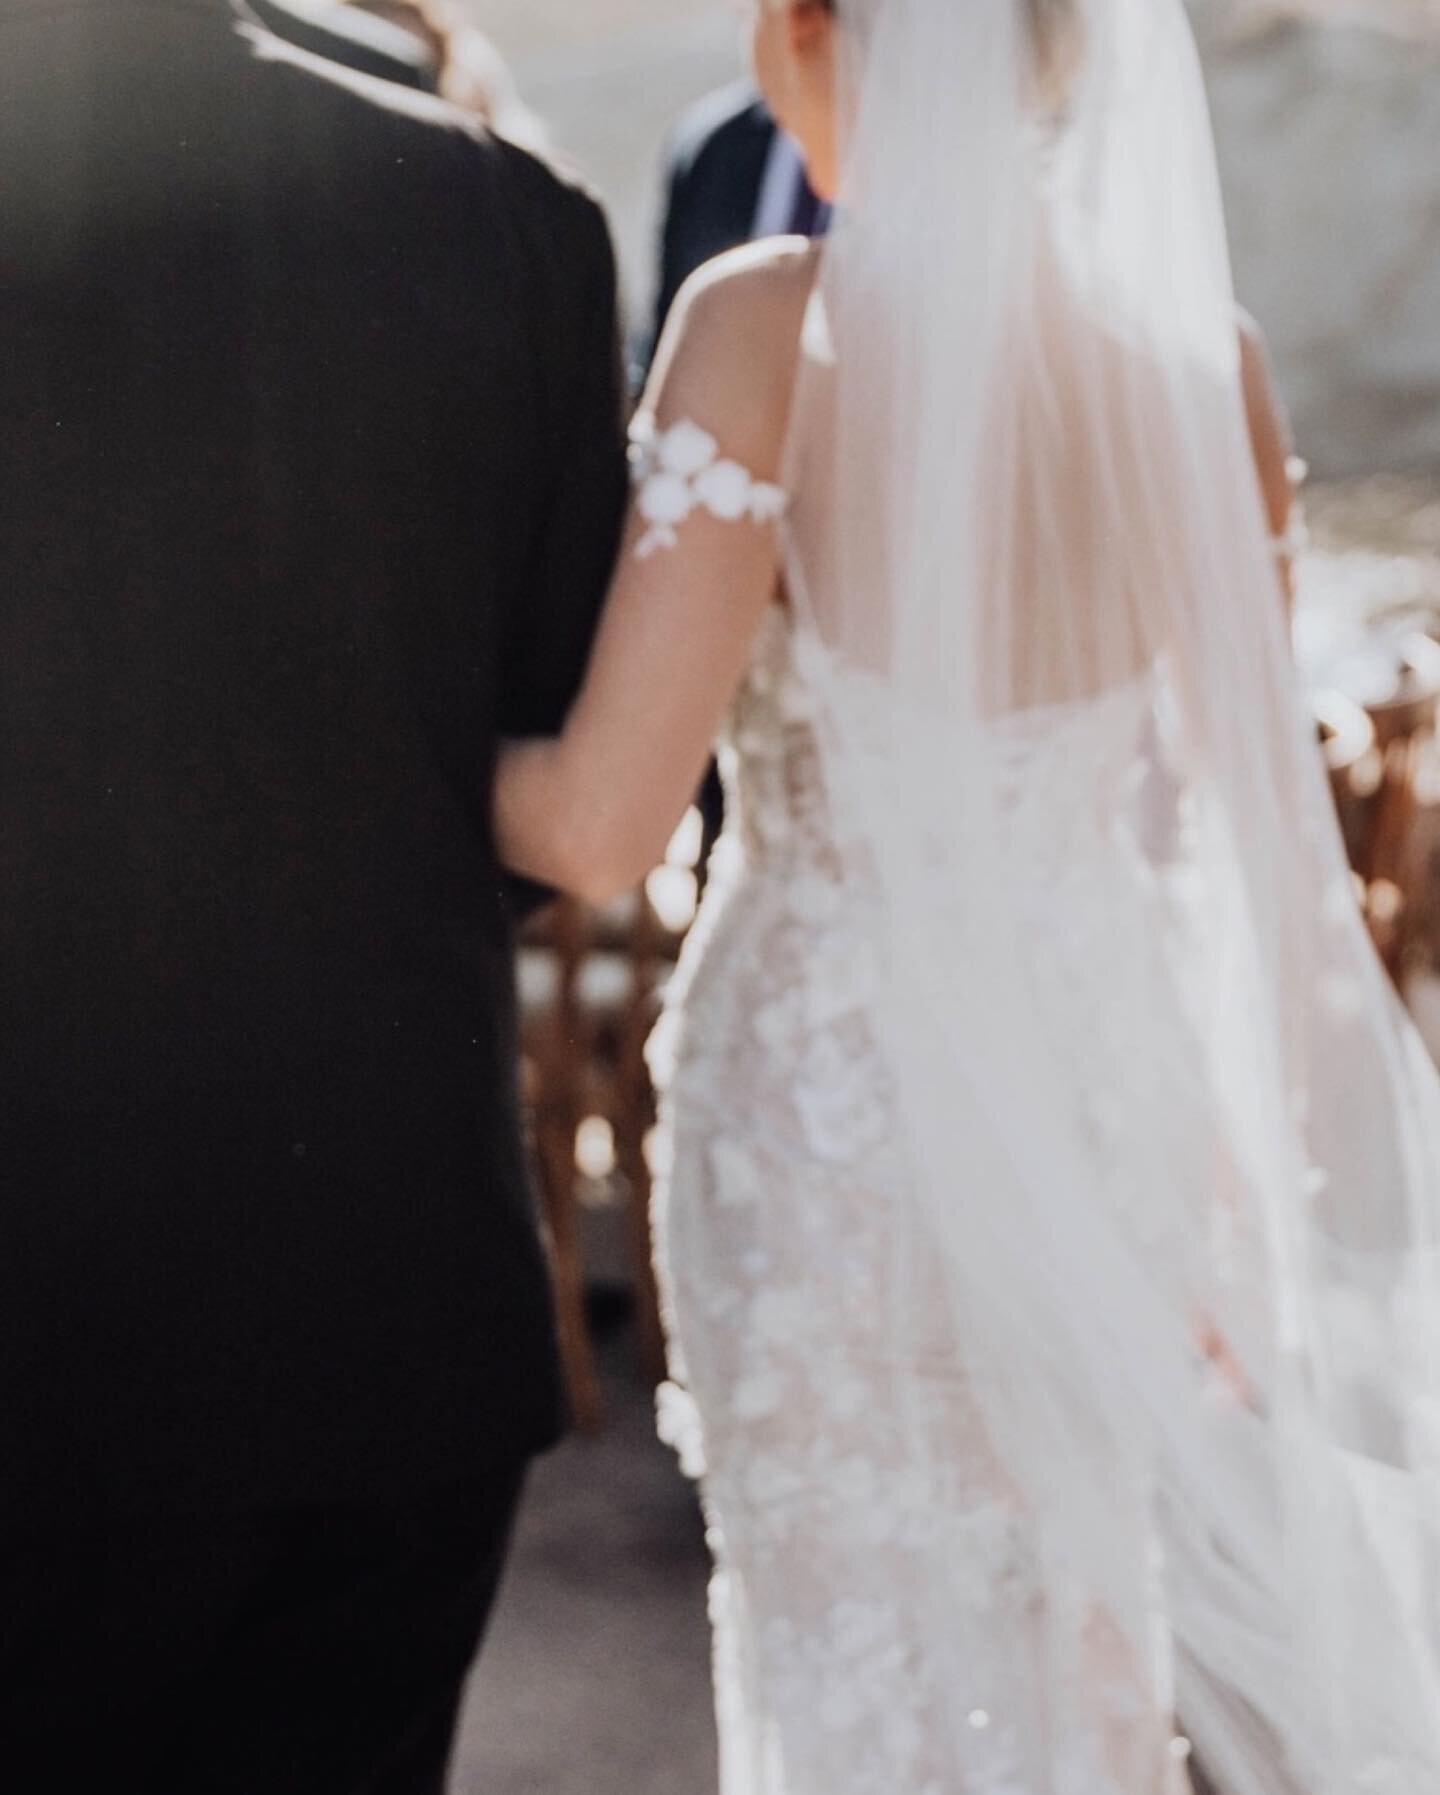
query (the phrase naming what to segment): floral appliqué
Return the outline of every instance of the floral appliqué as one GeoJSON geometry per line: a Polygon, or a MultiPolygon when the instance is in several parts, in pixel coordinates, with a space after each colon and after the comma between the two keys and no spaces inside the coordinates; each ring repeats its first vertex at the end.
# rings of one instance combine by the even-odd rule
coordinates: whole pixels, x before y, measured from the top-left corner
{"type": "MultiPolygon", "coordinates": [[[[767,613],[724,736],[727,826],[650,1060],[665,1091],[655,1221],[674,1380],[659,1393],[659,1431],[704,1484],[708,1535],[718,1566],[711,1593],[719,1722],[729,1787],[769,1795],[1189,1795],[1183,1765],[1166,1757],[1170,1720],[1148,1668],[1098,1653],[1082,1596],[1048,1580],[1042,1544],[1014,1500],[980,1397],[987,1366],[966,1360],[953,1326],[943,1267],[895,1254],[915,1205],[900,1096],[892,1083],[877,1021],[885,968],[869,845],[839,838],[817,734],[834,671],[782,606],[767,613]]],[[[1087,945],[1113,924],[1121,844],[1095,821],[1094,792],[1127,775],[1144,707],[1143,696],[1054,739],[1029,733],[999,749],[1009,767],[1004,851],[1024,859],[1024,888],[1037,892],[1036,937],[1087,980],[1116,959],[1087,945]]],[[[669,431],[645,454],[641,511],[659,548],[710,492],[721,515],[744,514],[749,476],[722,474],[714,439],[690,426],[669,431]]],[[[1075,1037],[1076,1082],[1102,1099],[1120,1089],[1118,1049],[1141,1001],[1154,1005],[1155,978],[1137,971],[1121,1002],[1106,982],[1089,1005],[1105,1028],[1075,1037]]],[[[879,681],[855,688],[879,752],[900,725],[879,681]]],[[[966,884],[942,845],[933,876],[940,892],[966,884]]],[[[1169,1178],[1162,1164],[1135,1194],[1159,1208],[1169,1178]]],[[[1405,1789],[1404,1766],[1373,1776],[1374,1795],[1405,1789]]],[[[955,1164],[953,1201],[970,1202],[974,1170],[955,1164]]]]}
{"type": "Polygon", "coordinates": [[[638,513],[648,527],[635,548],[640,559],[678,543],[678,529],[698,508],[727,523],[747,518],[760,524],[777,521],[787,509],[787,494],[777,485],[757,480],[741,463],[721,456],[717,439],[690,420],[681,420],[660,433],[642,425],[635,432],[630,453],[638,513]]]}

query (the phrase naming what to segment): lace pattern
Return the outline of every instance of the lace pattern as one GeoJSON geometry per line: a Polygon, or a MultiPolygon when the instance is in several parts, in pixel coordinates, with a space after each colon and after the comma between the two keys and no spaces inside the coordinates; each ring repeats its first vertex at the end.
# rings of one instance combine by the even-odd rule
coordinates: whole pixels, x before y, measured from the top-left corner
{"type": "MultiPolygon", "coordinates": [[[[778,606],[767,621],[721,748],[729,817],[701,913],[650,1052],[664,1111],[655,1226],[673,1373],[660,1401],[661,1430],[703,1485],[716,1568],[712,1598],[723,1795],[1178,1795],[1189,1786],[1164,1699],[1165,1666],[1133,1665],[1042,1555],[986,1435],[973,1378],[956,1351],[938,1273],[896,1263],[897,1213],[908,1201],[896,1103],[870,1017],[881,967],[865,892],[846,885],[820,779],[815,686],[805,675],[803,644],[778,606]]],[[[1139,694],[1076,740],[1016,739],[1003,748],[1017,794],[1014,852],[1053,854],[1070,876],[1064,900],[1103,918],[1114,890],[1079,890],[1078,880],[1114,879],[1105,843],[1055,842],[1026,821],[1027,760],[1037,754],[1073,778],[1077,747],[1127,779],[1145,699],[1139,694]]],[[[1118,1043],[1130,1003],[1147,1000],[1140,985],[1115,1010],[1118,1043]]]]}
{"type": "Polygon", "coordinates": [[[738,462],[721,456],[718,440],[690,420],[680,420],[661,432],[642,419],[632,432],[631,462],[637,512],[648,527],[636,545],[635,554],[642,559],[678,544],[678,527],[700,509],[721,521],[734,522],[747,518],[760,525],[778,520],[786,510],[786,495],[780,486],[757,480],[738,462]]]}

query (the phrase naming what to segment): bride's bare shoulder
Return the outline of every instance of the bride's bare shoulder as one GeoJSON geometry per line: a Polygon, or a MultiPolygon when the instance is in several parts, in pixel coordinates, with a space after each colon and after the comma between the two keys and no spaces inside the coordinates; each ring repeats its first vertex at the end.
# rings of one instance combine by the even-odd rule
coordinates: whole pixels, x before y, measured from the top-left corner
{"type": "Polygon", "coordinates": [[[742,247],[708,262],[683,288],[665,333],[647,397],[647,407],[661,415],[687,414],[712,431],[727,431],[730,454],[750,454],[754,466],[775,462],[789,411],[803,322],[819,264],[819,249],[804,238],[780,238],[742,247]]]}
{"type": "Polygon", "coordinates": [[[806,237],[784,236],[753,242],[721,254],[701,267],[682,288],[676,310],[682,314],[691,310],[732,310],[744,316],[804,305],[812,289],[820,255],[820,245],[806,237]]]}

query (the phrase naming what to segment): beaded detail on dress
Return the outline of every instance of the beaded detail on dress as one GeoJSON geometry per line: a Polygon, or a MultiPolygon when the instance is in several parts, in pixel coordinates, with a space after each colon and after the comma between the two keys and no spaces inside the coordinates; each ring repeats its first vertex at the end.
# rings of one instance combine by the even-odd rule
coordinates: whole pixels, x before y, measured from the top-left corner
{"type": "MultiPolygon", "coordinates": [[[[981,1369],[960,1363],[938,1274],[896,1258],[915,1230],[894,1225],[908,1199],[900,1112],[872,1021],[881,950],[865,891],[847,883],[821,779],[816,683],[806,676],[804,640],[779,606],[768,615],[721,747],[728,816],[702,908],[650,1052],[663,1103],[655,1234],[673,1373],[660,1398],[661,1430],[703,1485],[716,1571],[711,1600],[724,1795],[1178,1795],[1189,1786],[1164,1702],[1165,1665],[1134,1665],[1038,1549],[990,1443],[973,1390],[981,1369]]],[[[1000,745],[1014,785],[1014,852],[1053,854],[1072,881],[1103,877],[1101,843],[1079,858],[1096,777],[1129,778],[1147,701],[1137,689],[1057,743],[1051,730],[1021,722],[1000,745]],[[1091,793],[1072,840],[1055,844],[1026,819],[1030,773],[1091,793]]]]}

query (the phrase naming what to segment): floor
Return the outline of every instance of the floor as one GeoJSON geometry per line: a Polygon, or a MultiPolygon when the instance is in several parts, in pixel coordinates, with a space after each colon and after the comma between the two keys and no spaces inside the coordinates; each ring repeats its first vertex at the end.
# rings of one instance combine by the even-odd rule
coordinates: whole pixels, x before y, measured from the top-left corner
{"type": "Polygon", "coordinates": [[[702,1529],[692,1490],[679,1476],[672,1454],[655,1440],[651,1402],[629,1364],[623,1339],[607,1347],[608,1428],[596,1441],[572,1440],[536,1466],[499,1611],[476,1673],[452,1780],[451,1795],[715,1795],[716,1775],[705,1609],[707,1566],[702,1529]]]}

